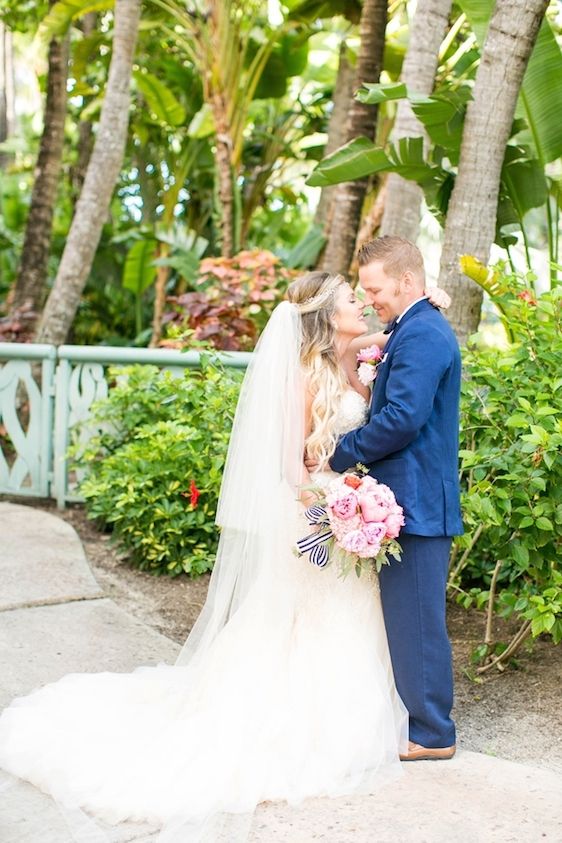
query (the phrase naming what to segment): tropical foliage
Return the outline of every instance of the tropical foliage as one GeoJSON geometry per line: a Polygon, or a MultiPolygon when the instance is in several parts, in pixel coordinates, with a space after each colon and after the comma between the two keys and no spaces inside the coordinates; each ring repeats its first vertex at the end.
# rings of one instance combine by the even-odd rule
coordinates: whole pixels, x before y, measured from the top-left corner
{"type": "Polygon", "coordinates": [[[270,252],[253,250],[241,252],[233,258],[206,258],[200,263],[198,275],[191,290],[180,295],[167,297],[172,310],[165,314],[163,320],[167,327],[168,336],[159,343],[166,347],[179,348],[191,345],[195,342],[207,342],[216,349],[235,351],[251,351],[274,306],[282,299],[292,273],[280,265],[279,259],[270,252]]]}
{"type": "MultiPolygon", "coordinates": [[[[363,85],[357,94],[359,100],[390,110],[395,102],[406,98],[426,131],[430,144],[426,155],[422,137],[402,138],[396,143],[383,143],[363,137],[356,138],[320,163],[307,182],[312,185],[323,186],[391,171],[418,183],[423,189],[428,207],[440,223],[444,222],[458,166],[464,119],[492,6],[488,3],[460,2],[462,13],[455,38],[447,38],[433,93],[429,96],[419,94],[402,83],[393,81],[363,85]]],[[[521,233],[530,270],[528,212],[539,207],[544,215],[543,228],[547,239],[551,261],[558,261],[558,234],[560,223],[560,171],[547,166],[562,157],[562,137],[557,128],[562,101],[562,53],[556,38],[556,23],[547,19],[543,23],[524,78],[511,137],[507,146],[502,171],[497,221],[496,242],[508,251],[517,241],[515,234],[521,233]]]]}
{"type": "Polygon", "coordinates": [[[562,578],[559,567],[562,539],[562,380],[559,362],[562,358],[562,285],[539,296],[535,293],[533,275],[514,275],[502,264],[492,272],[465,259],[465,269],[489,291],[498,307],[510,344],[505,348],[469,349],[464,356],[465,379],[462,392],[461,455],[464,518],[467,532],[456,544],[451,564],[450,589],[464,606],[476,605],[487,610],[483,642],[474,655],[481,673],[493,665],[504,666],[528,636],[549,633],[557,644],[562,640],[562,578]],[[493,614],[518,618],[520,626],[512,641],[496,641],[493,634],[493,614]]]}
{"type": "Polygon", "coordinates": [[[203,357],[202,368],[179,377],[167,372],[161,374],[157,367],[141,366],[113,370],[110,374],[116,381],[108,399],[96,405],[92,421],[100,429],[85,448],[76,448],[77,465],[88,474],[80,487],[90,517],[112,531],[112,536],[134,565],[155,574],[164,573],[175,576],[183,572],[196,576],[212,569],[218,538],[214,520],[222,472],[240,379],[232,370],[225,370],[209,357],[203,357]]]}

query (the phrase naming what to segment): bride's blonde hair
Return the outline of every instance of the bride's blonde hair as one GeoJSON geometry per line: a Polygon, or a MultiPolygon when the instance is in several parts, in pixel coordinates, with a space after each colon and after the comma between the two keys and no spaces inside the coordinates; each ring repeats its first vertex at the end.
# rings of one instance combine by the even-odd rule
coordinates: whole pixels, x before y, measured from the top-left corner
{"type": "Polygon", "coordinates": [[[336,430],[337,414],[342,394],[346,386],[346,381],[338,360],[334,343],[336,331],[335,321],[336,305],[336,292],[346,281],[343,275],[314,271],[297,278],[288,288],[287,297],[300,311],[302,323],[302,341],[300,358],[308,386],[313,396],[311,408],[312,420],[312,429],[305,443],[308,454],[319,463],[319,468],[325,468],[335,448],[338,436],[336,430]]]}

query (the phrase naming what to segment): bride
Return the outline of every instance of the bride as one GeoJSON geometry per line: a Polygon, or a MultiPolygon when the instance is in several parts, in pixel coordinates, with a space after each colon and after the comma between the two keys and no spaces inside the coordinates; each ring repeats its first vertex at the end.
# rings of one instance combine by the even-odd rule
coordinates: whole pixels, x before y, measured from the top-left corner
{"type": "Polygon", "coordinates": [[[149,839],[176,841],[219,840],[217,820],[249,816],[263,800],[285,800],[292,804],[313,796],[334,796],[376,789],[400,772],[399,752],[407,745],[407,714],[395,690],[376,580],[351,576],[341,580],[335,567],[317,568],[292,553],[295,541],[309,531],[302,514],[311,497],[302,486],[325,483],[334,475],[325,468],[339,436],[365,422],[370,394],[357,378],[355,356],[360,346],[386,342],[383,333],[367,337],[363,306],[343,276],[314,271],[296,280],[273,314],[257,346],[243,384],[233,427],[217,515],[222,534],[206,604],[175,666],[140,667],[131,674],[73,674],[13,702],[0,717],[0,767],[48,792],[69,813],[81,810],[104,826],[108,836],[87,839],[114,839],[107,830],[126,822],[149,822],[164,830],[149,839]],[[322,468],[310,479],[302,462],[305,449],[322,468]]]}

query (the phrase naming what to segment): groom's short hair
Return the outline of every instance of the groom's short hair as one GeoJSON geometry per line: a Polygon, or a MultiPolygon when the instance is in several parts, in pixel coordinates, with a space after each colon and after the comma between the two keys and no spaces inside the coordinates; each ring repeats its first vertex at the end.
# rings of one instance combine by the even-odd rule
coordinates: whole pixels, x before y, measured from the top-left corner
{"type": "Polygon", "coordinates": [[[360,268],[376,261],[382,261],[384,271],[392,277],[399,278],[408,270],[417,276],[421,281],[425,283],[425,272],[422,254],[414,243],[402,237],[390,235],[385,235],[364,243],[359,249],[357,255],[357,263],[360,268]]]}

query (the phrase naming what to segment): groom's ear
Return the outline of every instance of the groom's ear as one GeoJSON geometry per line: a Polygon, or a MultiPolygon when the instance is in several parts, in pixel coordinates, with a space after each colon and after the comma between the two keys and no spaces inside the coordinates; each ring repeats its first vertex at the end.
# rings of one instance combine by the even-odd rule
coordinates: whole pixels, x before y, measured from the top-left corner
{"type": "Polygon", "coordinates": [[[403,274],[401,280],[403,287],[405,292],[412,293],[410,292],[418,291],[419,286],[419,282],[417,276],[410,270],[406,270],[403,274]]]}

